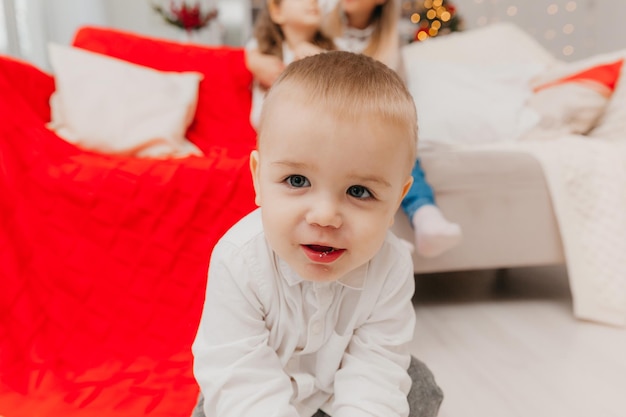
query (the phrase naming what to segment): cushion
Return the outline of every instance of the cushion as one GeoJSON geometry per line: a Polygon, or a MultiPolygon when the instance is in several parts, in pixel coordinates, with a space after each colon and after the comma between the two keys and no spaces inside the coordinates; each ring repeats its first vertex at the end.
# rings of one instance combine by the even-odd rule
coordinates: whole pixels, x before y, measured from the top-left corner
{"type": "Polygon", "coordinates": [[[246,154],[255,144],[256,133],[249,122],[251,103],[252,73],[246,68],[243,48],[230,47],[212,47],[179,43],[119,30],[89,26],[78,29],[73,41],[74,46],[162,71],[195,71],[204,75],[199,87],[197,110],[192,123],[185,136],[205,153],[211,152],[214,145],[226,146],[230,149],[241,146],[246,154]],[[249,121],[242,123],[244,119],[249,121]]]}
{"type": "Polygon", "coordinates": [[[479,65],[442,62],[426,63],[410,68],[408,80],[408,87],[415,101],[418,115],[419,137],[421,147],[445,144],[471,144],[514,140],[537,122],[538,116],[524,106],[531,93],[528,82],[541,68],[534,65],[479,65]]]}
{"type": "MultiPolygon", "coordinates": [[[[586,134],[594,127],[604,111],[613,92],[621,71],[623,58],[614,62],[598,65],[569,74],[563,74],[563,68],[548,71],[533,81],[532,85],[534,92],[528,105],[540,115],[540,121],[536,127],[527,134],[526,138],[533,138],[552,137],[556,134],[586,134]]],[[[579,65],[574,63],[575,69],[579,65]]]]}
{"type": "Polygon", "coordinates": [[[86,149],[114,154],[157,157],[201,155],[200,150],[185,138],[185,133],[193,118],[197,102],[198,86],[202,76],[197,73],[163,72],[80,49],[54,44],[49,44],[49,55],[55,78],[56,90],[51,99],[52,120],[50,126],[59,136],[86,149]]]}

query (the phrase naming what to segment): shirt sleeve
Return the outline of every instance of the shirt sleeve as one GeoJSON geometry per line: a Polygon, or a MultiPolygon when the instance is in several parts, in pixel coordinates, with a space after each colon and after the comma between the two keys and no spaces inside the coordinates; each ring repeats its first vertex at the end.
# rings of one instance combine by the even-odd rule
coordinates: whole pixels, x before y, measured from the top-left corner
{"type": "Polygon", "coordinates": [[[204,411],[207,416],[233,417],[256,416],[298,417],[297,411],[290,403],[292,388],[290,379],[284,371],[277,355],[268,345],[268,333],[264,320],[264,309],[250,271],[238,248],[228,244],[218,244],[214,249],[211,260],[204,306],[196,338],[192,346],[194,358],[194,375],[205,398],[204,411]]]}
{"type": "MultiPolygon", "coordinates": [[[[343,358],[341,369],[337,372],[335,382],[335,396],[332,407],[332,417],[408,416],[409,410],[407,397],[411,384],[411,380],[407,372],[410,362],[408,346],[413,337],[415,322],[414,308],[411,300],[414,292],[414,281],[412,264],[410,258],[400,263],[401,267],[393,267],[390,272],[393,276],[387,278],[370,316],[355,332],[343,358]]],[[[374,277],[378,279],[385,277],[374,277]]]]}

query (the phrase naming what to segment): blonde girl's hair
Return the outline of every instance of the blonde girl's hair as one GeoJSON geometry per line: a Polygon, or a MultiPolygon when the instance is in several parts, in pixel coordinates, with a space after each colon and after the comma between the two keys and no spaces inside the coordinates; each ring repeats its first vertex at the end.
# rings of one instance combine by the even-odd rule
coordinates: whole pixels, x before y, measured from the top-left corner
{"type": "MultiPolygon", "coordinates": [[[[281,27],[272,20],[269,10],[270,4],[278,8],[283,0],[267,0],[266,4],[260,11],[255,21],[254,30],[254,35],[258,45],[258,50],[262,53],[276,56],[282,60],[283,58],[283,44],[285,38],[281,27]]],[[[316,33],[311,43],[325,50],[335,50],[336,47],[332,39],[323,33],[320,28],[316,33]]]]}
{"type": "MultiPolygon", "coordinates": [[[[287,66],[270,89],[264,103],[259,130],[259,142],[263,141],[263,125],[269,113],[275,110],[275,103],[288,99],[303,105],[329,112],[341,120],[359,123],[365,120],[373,120],[391,124],[400,128],[404,132],[398,140],[406,141],[407,149],[407,168],[410,172],[416,158],[417,140],[417,115],[414,101],[404,82],[395,71],[379,61],[365,55],[341,51],[332,51],[300,59],[287,66]]],[[[390,136],[383,140],[393,140],[390,136]]]]}
{"type": "MultiPolygon", "coordinates": [[[[400,40],[398,24],[400,15],[399,0],[386,0],[384,3],[376,6],[372,13],[370,24],[374,27],[369,43],[362,53],[372,57],[384,63],[393,69],[397,71],[401,69],[400,54],[400,40]]],[[[342,37],[345,29],[344,14],[341,8],[341,3],[339,0],[336,6],[328,15],[323,25],[324,31],[334,37],[342,37]]]]}

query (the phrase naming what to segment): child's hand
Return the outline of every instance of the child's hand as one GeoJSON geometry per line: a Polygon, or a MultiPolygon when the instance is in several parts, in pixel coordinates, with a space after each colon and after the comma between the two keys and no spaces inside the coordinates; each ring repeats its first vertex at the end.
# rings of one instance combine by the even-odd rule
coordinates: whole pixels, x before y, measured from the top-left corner
{"type": "Polygon", "coordinates": [[[247,50],[245,56],[247,68],[251,71],[255,79],[265,88],[269,88],[283,71],[285,67],[284,63],[278,57],[271,55],[263,54],[256,50],[247,50]]]}
{"type": "Polygon", "coordinates": [[[325,51],[323,49],[311,43],[307,42],[302,42],[295,47],[294,52],[296,60],[304,58],[310,56],[318,54],[325,51]]]}

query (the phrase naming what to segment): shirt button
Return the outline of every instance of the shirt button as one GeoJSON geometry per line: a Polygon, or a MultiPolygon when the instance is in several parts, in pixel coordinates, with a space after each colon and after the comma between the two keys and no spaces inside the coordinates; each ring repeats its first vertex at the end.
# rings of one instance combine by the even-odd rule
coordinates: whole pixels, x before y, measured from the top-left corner
{"type": "Polygon", "coordinates": [[[318,321],[314,323],[313,322],[312,330],[314,334],[319,334],[322,330],[322,324],[318,321]]]}

